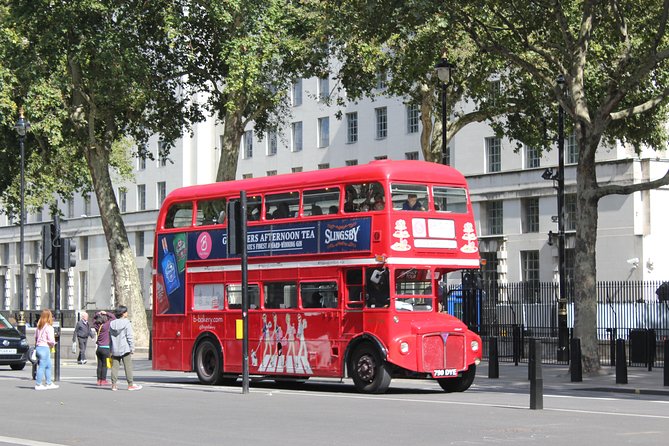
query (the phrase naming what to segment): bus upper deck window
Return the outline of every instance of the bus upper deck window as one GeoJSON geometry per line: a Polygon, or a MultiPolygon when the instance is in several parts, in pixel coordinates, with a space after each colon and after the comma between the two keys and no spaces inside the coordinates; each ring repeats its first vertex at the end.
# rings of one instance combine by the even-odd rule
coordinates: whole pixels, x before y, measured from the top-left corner
{"type": "Polygon", "coordinates": [[[271,194],[265,195],[266,219],[280,219],[296,217],[299,209],[299,192],[288,192],[290,193],[271,194]]]}
{"type": "Polygon", "coordinates": [[[189,227],[192,225],[192,219],[193,211],[191,202],[187,202],[185,203],[176,203],[170,206],[166,214],[164,225],[165,229],[189,227]]]}
{"type": "Polygon", "coordinates": [[[196,224],[199,226],[217,224],[224,224],[226,215],[225,213],[226,205],[226,199],[214,199],[212,200],[201,200],[197,202],[197,211],[196,224]]]}
{"type": "Polygon", "coordinates": [[[340,193],[339,188],[334,187],[332,188],[328,188],[312,190],[307,190],[303,192],[303,202],[302,204],[304,216],[314,216],[326,214],[336,214],[338,210],[340,193]]]}
{"type": "Polygon", "coordinates": [[[371,183],[350,184],[345,187],[346,194],[345,195],[344,212],[348,213],[353,212],[360,212],[377,211],[385,209],[385,197],[383,186],[377,182],[369,182],[371,183]]]}
{"type": "Polygon", "coordinates": [[[465,188],[438,186],[433,186],[433,192],[436,210],[440,212],[467,213],[467,196],[465,188]]]}
{"type": "Polygon", "coordinates": [[[392,184],[391,189],[393,208],[394,210],[415,211],[427,211],[429,208],[429,198],[426,185],[406,184],[392,184]]]}

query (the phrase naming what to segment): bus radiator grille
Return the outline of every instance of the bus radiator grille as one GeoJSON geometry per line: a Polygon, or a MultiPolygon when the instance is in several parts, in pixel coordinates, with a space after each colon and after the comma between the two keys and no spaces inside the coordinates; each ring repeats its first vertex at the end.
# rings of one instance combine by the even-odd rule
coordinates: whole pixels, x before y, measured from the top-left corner
{"type": "Polygon", "coordinates": [[[465,368],[465,353],[464,349],[465,337],[461,335],[453,334],[442,334],[438,335],[431,335],[423,337],[423,370],[427,372],[439,369],[454,369],[461,370],[465,368]]]}

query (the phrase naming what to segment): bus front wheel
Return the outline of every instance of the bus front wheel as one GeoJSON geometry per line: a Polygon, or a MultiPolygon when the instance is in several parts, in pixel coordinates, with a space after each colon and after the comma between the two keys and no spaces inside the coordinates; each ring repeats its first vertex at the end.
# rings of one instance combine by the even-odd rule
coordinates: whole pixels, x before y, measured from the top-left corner
{"type": "Polygon", "coordinates": [[[221,384],[223,379],[222,372],[222,353],[216,343],[209,339],[204,339],[198,346],[196,351],[195,360],[196,372],[199,380],[202,384],[213,385],[221,384]]]}
{"type": "Polygon", "coordinates": [[[351,369],[351,376],[358,391],[365,393],[383,393],[387,391],[391,381],[391,377],[386,363],[381,357],[377,350],[369,345],[364,345],[356,349],[352,357],[350,371],[351,369]]]}
{"type": "Polygon", "coordinates": [[[476,367],[473,363],[468,369],[456,378],[442,378],[437,380],[439,384],[444,391],[449,393],[454,392],[464,392],[470,387],[474,380],[476,372],[476,367]]]}

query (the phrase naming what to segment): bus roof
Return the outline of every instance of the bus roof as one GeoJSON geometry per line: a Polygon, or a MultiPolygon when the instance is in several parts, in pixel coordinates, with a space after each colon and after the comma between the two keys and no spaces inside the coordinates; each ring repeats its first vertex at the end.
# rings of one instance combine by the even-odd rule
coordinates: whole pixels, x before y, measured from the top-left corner
{"type": "Polygon", "coordinates": [[[165,200],[165,204],[197,198],[206,198],[224,195],[236,195],[240,190],[244,190],[251,195],[277,190],[312,188],[334,184],[340,184],[361,182],[380,181],[390,178],[396,181],[416,182],[448,184],[466,186],[466,181],[463,175],[452,167],[436,163],[414,160],[377,160],[363,165],[351,166],[246,179],[183,187],[172,191],[165,200]]]}

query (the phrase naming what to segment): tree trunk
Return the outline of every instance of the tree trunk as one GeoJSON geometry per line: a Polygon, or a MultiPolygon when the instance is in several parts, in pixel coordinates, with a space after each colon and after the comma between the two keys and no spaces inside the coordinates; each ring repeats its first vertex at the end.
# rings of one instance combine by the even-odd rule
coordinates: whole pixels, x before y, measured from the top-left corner
{"type": "Polygon", "coordinates": [[[225,112],[224,122],[223,146],[221,149],[221,158],[219,164],[216,180],[217,182],[234,180],[236,177],[240,144],[244,131],[244,120],[240,107],[234,110],[225,112]]]}
{"type": "MultiPolygon", "coordinates": [[[[579,285],[575,287],[574,318],[574,337],[580,339],[581,343],[583,373],[596,373],[600,368],[600,360],[598,351],[597,328],[596,244],[597,240],[598,214],[598,199],[595,193],[597,187],[595,153],[600,141],[600,136],[587,135],[587,131],[577,131],[578,142],[580,149],[580,153],[583,157],[577,167],[576,243],[575,250],[574,282],[579,285]]],[[[580,129],[586,126],[580,125],[580,129]]]]}
{"type": "Polygon", "coordinates": [[[126,230],[116,199],[109,170],[109,159],[107,150],[92,145],[86,151],[86,157],[100,210],[101,219],[108,247],[113,276],[114,288],[118,303],[128,307],[129,316],[133,324],[135,340],[135,345],[141,347],[148,347],[149,339],[146,314],[136,263],[136,257],[129,244],[126,230]]]}

